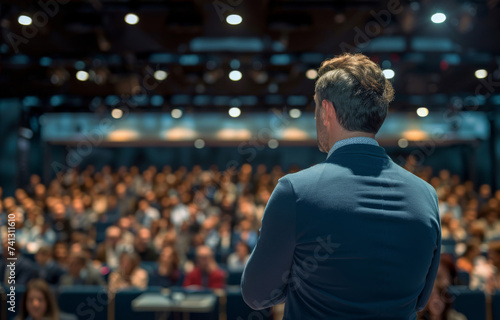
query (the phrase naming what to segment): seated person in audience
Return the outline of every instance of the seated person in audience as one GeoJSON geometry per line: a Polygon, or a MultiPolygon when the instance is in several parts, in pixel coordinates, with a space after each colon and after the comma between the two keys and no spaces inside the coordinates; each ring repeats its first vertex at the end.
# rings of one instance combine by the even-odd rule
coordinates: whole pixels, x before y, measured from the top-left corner
{"type": "Polygon", "coordinates": [[[69,258],[68,269],[68,273],[62,276],[60,280],[60,286],[86,285],[96,285],[105,286],[106,282],[99,272],[88,264],[86,256],[83,252],[76,252],[71,254],[69,258]]]}
{"type": "Polygon", "coordinates": [[[485,285],[485,291],[490,294],[492,294],[499,290],[500,290],[500,241],[494,241],[489,243],[489,250],[488,252],[489,264],[493,267],[491,268],[492,272],[487,278],[485,285]]]}
{"type": "Polygon", "coordinates": [[[153,271],[150,276],[149,281],[149,285],[152,286],[170,287],[173,286],[181,286],[183,282],[183,275],[180,269],[180,263],[178,255],[176,250],[174,246],[165,246],[161,252],[158,262],[157,267],[153,271]]]}
{"type": "Polygon", "coordinates": [[[481,226],[484,230],[485,237],[485,241],[493,240],[495,238],[500,236],[500,222],[498,218],[498,213],[495,209],[489,208],[485,208],[483,214],[483,218],[481,218],[475,222],[475,225],[481,226]]]}
{"type": "Polygon", "coordinates": [[[51,221],[50,219],[52,229],[56,235],[57,241],[69,241],[71,236],[72,229],[71,224],[67,216],[66,210],[64,205],[62,202],[58,202],[53,205],[52,212],[51,221]]]}
{"type": "Polygon", "coordinates": [[[47,246],[42,246],[38,251],[35,256],[35,260],[37,264],[39,275],[39,277],[46,281],[50,285],[56,285],[60,282],[60,277],[66,272],[52,259],[52,249],[47,246]]]}
{"type": "Polygon", "coordinates": [[[20,252],[16,242],[8,242],[6,236],[2,236],[5,238],[2,242],[2,256],[0,260],[0,279],[2,283],[8,286],[13,284],[18,285],[26,285],[28,281],[34,278],[38,277],[38,271],[34,263],[29,259],[23,256],[20,252]],[[15,276],[11,276],[11,270],[9,266],[11,261],[7,260],[7,257],[12,258],[18,258],[15,262],[15,276]],[[9,252],[9,246],[11,250],[9,252]],[[15,283],[11,282],[15,280],[15,283]]]}
{"type": "Polygon", "coordinates": [[[71,226],[73,230],[81,230],[88,233],[91,227],[93,222],[93,218],[85,208],[82,198],[76,198],[73,200],[70,220],[71,226]]]}
{"type": "Polygon", "coordinates": [[[135,238],[134,243],[134,248],[135,252],[137,252],[140,257],[142,261],[157,261],[158,256],[151,238],[151,233],[149,229],[145,228],[140,228],[135,238]]]}
{"type": "Polygon", "coordinates": [[[144,227],[149,229],[150,228],[153,221],[158,219],[160,218],[160,214],[158,210],[154,207],[152,207],[146,199],[141,199],[138,204],[138,209],[135,214],[135,219],[137,223],[144,227]]]}
{"type": "Polygon", "coordinates": [[[105,264],[109,267],[114,269],[114,268],[118,267],[119,258],[122,252],[132,252],[132,246],[126,244],[121,241],[121,229],[116,226],[111,226],[106,229],[106,237],[105,241],[99,244],[96,251],[96,260],[100,261],[100,262],[105,264]]]}
{"type": "Polygon", "coordinates": [[[459,269],[464,271],[470,274],[472,272],[476,258],[481,255],[480,246],[480,244],[478,240],[473,238],[467,242],[466,248],[464,253],[462,257],[460,257],[457,261],[457,266],[459,269]]]}
{"type": "Polygon", "coordinates": [[[133,246],[135,237],[134,234],[132,223],[132,218],[128,216],[124,217],[121,217],[118,221],[117,226],[120,228],[121,232],[121,237],[122,241],[124,244],[133,246]]]}
{"type": "Polygon", "coordinates": [[[135,253],[127,252],[123,252],[120,256],[119,267],[109,275],[109,290],[110,294],[114,294],[117,291],[121,289],[135,287],[141,289],[145,289],[148,284],[148,273],[144,269],[140,267],[140,260],[139,256],[135,253]]]}
{"type": "Polygon", "coordinates": [[[470,286],[471,290],[481,290],[491,294],[496,290],[500,288],[500,273],[496,270],[500,270],[500,241],[488,242],[488,261],[482,256],[477,256],[473,269],[471,273],[470,286]]]}
{"type": "Polygon", "coordinates": [[[250,256],[250,249],[246,243],[242,241],[240,241],[236,246],[235,252],[229,255],[227,260],[227,264],[228,270],[234,272],[238,272],[243,271],[244,268],[250,256]]]}
{"type": "Polygon", "coordinates": [[[68,265],[69,249],[68,243],[63,241],[59,241],[54,244],[53,249],[53,255],[55,262],[65,270],[67,270],[68,265]]]}
{"type": "Polygon", "coordinates": [[[465,316],[452,308],[453,297],[449,294],[448,289],[449,286],[454,284],[456,279],[457,273],[453,260],[454,259],[448,255],[444,254],[441,257],[434,285],[434,287],[428,302],[424,310],[418,313],[418,320],[468,320],[465,316]]]}
{"type": "Polygon", "coordinates": [[[214,258],[212,251],[209,246],[202,245],[197,248],[196,253],[196,265],[194,269],[186,275],[183,285],[185,287],[193,286],[199,288],[225,288],[225,272],[219,268],[214,258]]]}
{"type": "Polygon", "coordinates": [[[27,284],[26,289],[21,299],[20,306],[20,310],[19,314],[16,318],[16,320],[77,320],[77,317],[73,315],[64,313],[59,310],[55,298],[48,285],[43,279],[33,279],[27,284]]]}
{"type": "Polygon", "coordinates": [[[249,247],[252,251],[255,246],[257,242],[258,238],[257,232],[250,227],[252,227],[252,223],[248,220],[245,219],[240,222],[238,229],[234,234],[234,236],[233,243],[236,244],[241,241],[245,242],[249,247]]]}

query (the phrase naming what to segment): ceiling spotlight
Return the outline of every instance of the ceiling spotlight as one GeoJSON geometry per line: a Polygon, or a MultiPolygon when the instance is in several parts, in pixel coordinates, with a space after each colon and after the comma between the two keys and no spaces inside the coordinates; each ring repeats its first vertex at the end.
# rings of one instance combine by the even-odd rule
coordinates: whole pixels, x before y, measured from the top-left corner
{"type": "Polygon", "coordinates": [[[229,78],[233,81],[238,81],[242,78],[242,74],[241,72],[237,70],[234,70],[229,73],[229,78]]]}
{"type": "Polygon", "coordinates": [[[233,107],[231,108],[230,108],[228,112],[231,117],[235,118],[240,116],[241,112],[241,110],[237,107],[233,107]]]}
{"type": "Polygon", "coordinates": [[[289,113],[290,117],[295,119],[300,117],[301,115],[301,111],[299,109],[295,108],[294,108],[289,111],[289,113]]]}
{"type": "Polygon", "coordinates": [[[32,23],[32,18],[26,15],[20,15],[18,18],[18,23],[25,26],[33,24],[32,23]]]}
{"type": "Polygon", "coordinates": [[[182,110],[176,108],[171,111],[171,115],[174,119],[178,119],[182,117],[183,113],[182,110]]]}
{"type": "Polygon", "coordinates": [[[76,78],[80,81],[87,81],[89,78],[89,76],[88,72],[80,70],[76,74],[76,78]]]}
{"type": "Polygon", "coordinates": [[[166,79],[168,75],[168,73],[166,71],[162,70],[156,70],[154,73],[154,78],[159,81],[162,81],[166,79]]]}
{"type": "Polygon", "coordinates": [[[479,79],[482,79],[487,77],[488,73],[485,69],[480,69],[475,71],[475,77],[479,79]]]}
{"type": "Polygon", "coordinates": [[[431,20],[434,23],[438,24],[444,22],[446,19],[446,15],[442,13],[436,13],[432,15],[431,20]]]}
{"type": "Polygon", "coordinates": [[[242,21],[242,17],[240,15],[236,14],[230,14],[232,15],[228,15],[226,19],[226,22],[231,25],[237,25],[241,23],[242,21]]]}
{"type": "Polygon", "coordinates": [[[398,140],[398,145],[400,148],[404,148],[408,147],[408,143],[409,144],[407,139],[403,138],[402,138],[398,140]]]}
{"type": "Polygon", "coordinates": [[[194,142],[194,147],[198,149],[201,149],[205,147],[205,141],[202,139],[196,139],[194,142]]]}
{"type": "Polygon", "coordinates": [[[306,77],[311,80],[315,79],[316,78],[318,74],[316,70],[314,69],[310,69],[306,71],[306,77]]]}
{"type": "Polygon", "coordinates": [[[114,119],[120,119],[123,115],[123,111],[120,109],[116,108],[112,110],[111,115],[114,119]]]}
{"type": "Polygon", "coordinates": [[[139,22],[139,18],[136,14],[130,13],[128,13],[125,17],[124,19],[127,24],[134,25],[138,23],[139,22]]]}
{"type": "Polygon", "coordinates": [[[429,114],[429,110],[428,109],[424,107],[421,107],[417,109],[416,112],[419,117],[425,117],[429,114]]]}
{"type": "Polygon", "coordinates": [[[382,71],[384,72],[383,73],[386,78],[387,79],[391,79],[395,76],[395,72],[391,69],[386,69],[382,71]]]}

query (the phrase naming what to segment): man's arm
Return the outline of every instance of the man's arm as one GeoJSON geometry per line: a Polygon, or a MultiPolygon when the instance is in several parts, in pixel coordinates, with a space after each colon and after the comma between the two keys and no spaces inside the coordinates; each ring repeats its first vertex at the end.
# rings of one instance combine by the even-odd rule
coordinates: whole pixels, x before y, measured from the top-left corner
{"type": "Polygon", "coordinates": [[[439,265],[440,261],[441,247],[441,226],[439,212],[437,195],[434,190],[434,198],[436,210],[437,230],[438,234],[437,239],[436,249],[434,250],[434,254],[431,265],[426,278],[426,282],[423,289],[418,298],[416,306],[416,311],[420,311],[425,308],[432,291],[434,284],[435,279],[439,265]]]}
{"type": "Polygon", "coordinates": [[[251,308],[258,310],[283,302],[286,298],[287,285],[293,258],[295,246],[295,232],[296,200],[292,185],[286,177],[281,179],[272,194],[266,207],[262,220],[259,239],[245,267],[242,278],[241,287],[244,300],[251,308]]]}

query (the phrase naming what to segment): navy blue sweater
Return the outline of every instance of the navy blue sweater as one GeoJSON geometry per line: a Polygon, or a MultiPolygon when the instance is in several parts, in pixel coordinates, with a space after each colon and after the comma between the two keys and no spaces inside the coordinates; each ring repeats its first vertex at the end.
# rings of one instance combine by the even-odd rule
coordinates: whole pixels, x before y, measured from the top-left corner
{"type": "Polygon", "coordinates": [[[432,186],[394,163],[382,147],[364,144],[352,144],[338,148],[326,161],[297,173],[287,175],[281,179],[272,194],[263,216],[259,239],[244,271],[241,287],[245,302],[254,309],[262,309],[285,301],[285,319],[416,319],[416,312],[424,308],[431,293],[439,262],[441,243],[441,237],[437,195],[432,186]]]}

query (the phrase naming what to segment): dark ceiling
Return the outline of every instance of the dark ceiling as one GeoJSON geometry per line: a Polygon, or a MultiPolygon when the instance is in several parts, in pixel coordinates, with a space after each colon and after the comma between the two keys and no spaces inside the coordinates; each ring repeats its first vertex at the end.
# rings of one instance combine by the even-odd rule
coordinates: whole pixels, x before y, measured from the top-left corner
{"type": "Polygon", "coordinates": [[[97,104],[106,107],[106,96],[127,97],[137,95],[145,99],[136,110],[161,110],[175,106],[204,110],[227,109],[228,104],[239,104],[253,110],[261,110],[287,104],[310,109],[315,80],[306,78],[306,71],[311,68],[317,69],[322,60],[346,51],[359,50],[397,73],[393,80],[397,95],[391,109],[407,110],[424,105],[430,108],[461,107],[456,101],[476,101],[470,98],[482,93],[484,109],[494,107],[500,76],[500,1],[326,1],[258,0],[169,1],[47,0],[35,1],[1,0],[0,9],[2,35],[0,69],[0,98],[19,97],[28,99],[26,103],[43,111],[94,111],[97,104]],[[243,18],[243,23],[231,27],[224,20],[229,13],[239,13],[243,18]],[[442,24],[431,23],[430,16],[438,11],[444,12],[448,19],[442,24]],[[128,12],[135,12],[141,18],[137,25],[129,25],[123,21],[128,12]],[[16,21],[20,14],[31,15],[34,21],[30,27],[22,26],[16,21]],[[226,75],[235,67],[243,73],[241,81],[233,82],[226,75]],[[86,70],[92,75],[88,81],[78,81],[75,76],[78,69],[86,70]],[[479,80],[473,76],[476,69],[487,69],[490,79],[479,80]],[[169,76],[163,81],[154,80],[154,70],[166,70],[169,76]]]}

